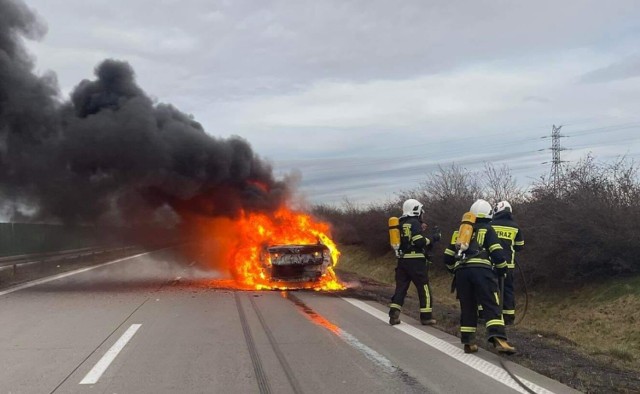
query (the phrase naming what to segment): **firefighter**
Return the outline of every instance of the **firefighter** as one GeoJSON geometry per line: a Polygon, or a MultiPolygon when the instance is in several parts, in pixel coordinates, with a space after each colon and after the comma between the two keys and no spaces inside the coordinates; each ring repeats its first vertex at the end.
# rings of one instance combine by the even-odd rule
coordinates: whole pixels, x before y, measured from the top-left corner
{"type": "Polygon", "coordinates": [[[407,292],[412,281],[416,287],[420,305],[420,322],[424,325],[433,325],[437,322],[432,316],[432,298],[428,280],[427,252],[440,238],[440,233],[436,230],[429,240],[423,233],[428,227],[423,221],[424,208],[422,203],[414,199],[408,199],[403,204],[403,214],[400,218],[399,224],[400,228],[400,246],[398,252],[397,266],[395,270],[395,277],[396,285],[395,292],[391,300],[389,315],[389,324],[395,325],[400,323],[400,315],[407,292]]]}
{"type": "Polygon", "coordinates": [[[507,273],[504,282],[503,307],[503,317],[506,325],[512,325],[515,321],[515,309],[514,272],[516,263],[515,254],[524,248],[524,240],[522,233],[517,224],[512,218],[512,207],[508,201],[500,201],[494,208],[491,225],[500,239],[500,242],[505,252],[505,256],[507,260],[507,273]]]}
{"type": "Polygon", "coordinates": [[[507,342],[505,327],[501,312],[498,279],[506,273],[507,265],[498,236],[490,225],[493,208],[487,201],[479,199],[471,206],[470,211],[476,217],[473,225],[473,232],[468,247],[464,253],[458,253],[456,247],[458,231],[454,232],[450,245],[445,251],[444,261],[449,272],[454,274],[454,283],[461,310],[460,325],[461,341],[464,345],[464,353],[474,353],[478,351],[478,347],[475,336],[477,325],[477,306],[482,305],[486,322],[486,330],[488,339],[499,353],[513,354],[516,349],[507,342]]]}

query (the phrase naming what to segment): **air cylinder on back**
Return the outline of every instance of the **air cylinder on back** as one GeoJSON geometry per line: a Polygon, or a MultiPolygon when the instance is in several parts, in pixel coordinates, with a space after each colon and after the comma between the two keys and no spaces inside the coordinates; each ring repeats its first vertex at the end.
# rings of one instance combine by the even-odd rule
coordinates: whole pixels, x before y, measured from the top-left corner
{"type": "Polygon", "coordinates": [[[395,217],[390,217],[388,221],[389,231],[389,239],[391,247],[393,248],[397,255],[399,255],[400,239],[400,233],[399,218],[395,217]]]}
{"type": "Polygon", "coordinates": [[[468,249],[473,233],[473,225],[476,221],[476,217],[472,212],[467,212],[463,215],[461,224],[459,228],[458,237],[455,243],[459,256],[468,249]]]}

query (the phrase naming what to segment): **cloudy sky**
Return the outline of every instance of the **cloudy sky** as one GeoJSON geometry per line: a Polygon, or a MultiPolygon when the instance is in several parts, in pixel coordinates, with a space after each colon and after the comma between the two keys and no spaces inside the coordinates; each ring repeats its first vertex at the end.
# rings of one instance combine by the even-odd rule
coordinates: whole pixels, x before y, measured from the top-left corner
{"type": "Polygon", "coordinates": [[[300,191],[312,202],[339,203],[345,199],[361,203],[387,200],[397,192],[413,188],[439,165],[456,163],[474,171],[487,162],[506,163],[523,186],[549,171],[549,140],[552,124],[563,124],[563,159],[575,161],[592,151],[600,160],[612,160],[621,155],[640,157],[640,7],[637,1],[418,1],[338,0],[334,1],[94,0],[25,0],[48,25],[48,33],[39,42],[26,42],[36,61],[38,74],[53,69],[65,96],[84,78],[94,79],[93,68],[105,58],[126,59],[134,68],[141,88],[159,101],[171,103],[200,122],[212,136],[239,135],[247,139],[261,156],[271,161],[279,175],[295,171],[301,173],[300,191]]]}

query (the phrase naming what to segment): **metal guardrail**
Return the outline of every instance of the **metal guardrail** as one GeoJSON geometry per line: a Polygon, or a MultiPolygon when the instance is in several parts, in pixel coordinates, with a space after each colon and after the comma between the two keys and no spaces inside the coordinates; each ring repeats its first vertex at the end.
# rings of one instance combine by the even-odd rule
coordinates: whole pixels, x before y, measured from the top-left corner
{"type": "Polygon", "coordinates": [[[107,248],[103,247],[95,248],[85,248],[59,251],[54,252],[18,255],[14,256],[7,256],[0,258],[0,268],[5,267],[13,267],[14,273],[18,266],[22,265],[42,263],[72,259],[115,251],[122,251],[135,248],[135,246],[123,246],[121,247],[115,247],[107,248]]]}

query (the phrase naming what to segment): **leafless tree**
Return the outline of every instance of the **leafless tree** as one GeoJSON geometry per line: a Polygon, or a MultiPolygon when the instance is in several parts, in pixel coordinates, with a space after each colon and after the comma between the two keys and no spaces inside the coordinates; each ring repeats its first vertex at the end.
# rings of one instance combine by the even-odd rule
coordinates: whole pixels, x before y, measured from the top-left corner
{"type": "Polygon", "coordinates": [[[482,183],[484,187],[486,197],[491,201],[495,203],[499,201],[506,200],[513,204],[514,203],[523,202],[525,194],[522,188],[518,186],[516,179],[512,174],[508,166],[504,164],[498,168],[491,163],[485,161],[482,179],[482,183]]]}
{"type": "Polygon", "coordinates": [[[477,174],[469,171],[453,163],[448,167],[439,166],[437,172],[429,175],[426,181],[422,182],[421,186],[425,194],[429,199],[441,201],[454,200],[458,201],[463,200],[473,200],[482,196],[482,189],[477,174]]]}

